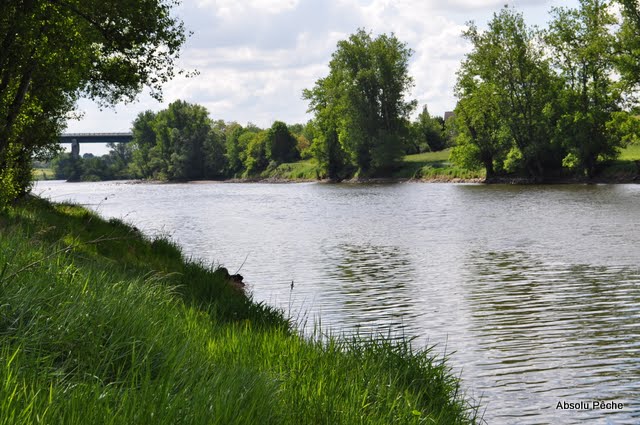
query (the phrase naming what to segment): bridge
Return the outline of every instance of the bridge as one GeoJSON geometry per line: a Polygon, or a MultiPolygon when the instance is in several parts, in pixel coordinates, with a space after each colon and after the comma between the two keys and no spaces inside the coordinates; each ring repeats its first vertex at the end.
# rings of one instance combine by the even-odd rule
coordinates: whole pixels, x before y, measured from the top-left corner
{"type": "Polygon", "coordinates": [[[79,147],[80,143],[128,143],[132,141],[134,135],[130,132],[125,133],[68,133],[62,134],[59,138],[59,143],[64,144],[70,143],[72,148],[72,156],[79,157],[79,147]]]}

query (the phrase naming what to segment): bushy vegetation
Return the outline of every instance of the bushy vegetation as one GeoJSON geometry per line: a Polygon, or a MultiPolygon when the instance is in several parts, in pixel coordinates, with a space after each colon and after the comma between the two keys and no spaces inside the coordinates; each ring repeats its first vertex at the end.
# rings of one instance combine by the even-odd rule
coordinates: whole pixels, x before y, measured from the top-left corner
{"type": "Polygon", "coordinates": [[[639,139],[640,122],[629,102],[636,92],[638,83],[637,67],[629,64],[637,62],[638,18],[637,2],[633,7],[628,1],[620,22],[611,7],[612,2],[599,0],[580,0],[578,8],[553,7],[548,28],[543,30],[527,26],[522,15],[507,7],[496,13],[484,32],[472,23],[464,35],[474,48],[462,63],[456,87],[459,100],[456,110],[455,128],[457,136],[452,158],[457,165],[470,169],[484,169],[487,176],[514,174],[540,181],[560,176],[584,176],[592,178],[602,171],[603,165],[616,158],[623,147],[639,139]]]}
{"type": "Polygon", "coordinates": [[[415,423],[460,424],[476,423],[476,411],[462,397],[459,384],[433,350],[414,351],[407,340],[372,339],[368,337],[331,337],[317,332],[313,338],[302,338],[280,312],[253,300],[226,280],[223,270],[183,259],[180,249],[166,239],[149,239],[119,220],[105,221],[81,207],[27,198],[0,214],[0,395],[0,424],[62,423],[67,424],[220,424],[415,423]]]}

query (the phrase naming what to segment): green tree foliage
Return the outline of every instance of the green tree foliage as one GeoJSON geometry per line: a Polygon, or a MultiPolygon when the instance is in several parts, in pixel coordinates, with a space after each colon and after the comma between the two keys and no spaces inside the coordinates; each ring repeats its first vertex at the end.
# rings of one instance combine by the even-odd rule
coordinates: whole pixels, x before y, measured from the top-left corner
{"type": "Polygon", "coordinates": [[[613,137],[616,134],[607,130],[607,123],[612,121],[612,114],[620,110],[622,99],[622,92],[611,77],[614,71],[615,56],[614,47],[615,37],[610,28],[618,22],[609,10],[610,6],[609,2],[598,0],[580,0],[580,7],[576,9],[562,8],[554,8],[552,12],[553,18],[546,39],[551,49],[554,64],[565,84],[558,96],[562,111],[561,119],[558,123],[559,136],[568,153],[564,163],[583,172],[592,177],[595,173],[598,160],[613,158],[617,155],[616,149],[621,145],[622,139],[613,137]]]}
{"type": "Polygon", "coordinates": [[[57,156],[52,160],[52,167],[57,179],[65,179],[69,181],[96,181],[120,179],[126,179],[131,177],[132,147],[128,144],[121,143],[117,144],[110,144],[111,149],[109,153],[98,158],[92,154],[86,154],[81,157],[76,158],[69,153],[64,153],[57,156]]]}
{"type": "Polygon", "coordinates": [[[410,126],[410,136],[407,145],[407,153],[412,154],[433,151],[439,151],[445,148],[447,143],[444,126],[444,120],[440,117],[432,117],[429,113],[426,104],[422,111],[418,116],[416,121],[412,122],[410,126]]]}
{"type": "Polygon", "coordinates": [[[456,90],[459,102],[456,112],[457,145],[451,158],[460,165],[477,166],[483,163],[488,175],[501,172],[521,171],[534,178],[541,179],[556,173],[564,167],[590,177],[595,175],[601,162],[615,157],[620,147],[638,139],[638,122],[629,108],[636,100],[637,85],[640,81],[640,44],[639,39],[640,15],[636,1],[624,3],[622,24],[611,11],[611,1],[595,0],[580,0],[578,8],[552,8],[552,19],[547,30],[543,32],[527,29],[521,15],[507,8],[494,16],[487,31],[480,32],[473,23],[464,35],[473,45],[473,50],[466,58],[458,75],[456,90]]]}
{"type": "Polygon", "coordinates": [[[412,51],[394,36],[384,34],[374,38],[368,33],[361,29],[346,40],[340,41],[329,65],[330,71],[328,76],[317,81],[313,89],[304,91],[304,98],[310,102],[309,110],[315,113],[315,119],[319,133],[314,143],[318,161],[330,177],[337,177],[349,167],[355,167],[359,173],[366,175],[386,169],[393,165],[404,153],[403,141],[406,134],[406,122],[416,103],[406,101],[405,96],[414,84],[408,73],[408,62],[412,51]]]}
{"type": "Polygon", "coordinates": [[[305,125],[297,124],[288,128],[293,132],[296,138],[297,142],[297,148],[300,153],[301,159],[309,159],[313,157],[312,144],[314,139],[314,135],[316,130],[314,120],[309,120],[305,125]],[[292,131],[295,127],[296,131],[292,131]]]}
{"type": "MultiPolygon", "coordinates": [[[[133,146],[129,143],[110,143],[107,145],[110,149],[109,153],[103,157],[104,160],[108,168],[108,173],[111,177],[108,179],[125,179],[130,178],[131,174],[132,174],[131,165],[133,161],[133,146]]],[[[106,178],[102,178],[101,180],[106,180],[106,178]]]]}
{"type": "Polygon", "coordinates": [[[456,145],[452,151],[451,159],[455,163],[467,169],[474,170],[484,167],[488,179],[494,176],[496,169],[502,170],[512,141],[509,130],[502,119],[500,112],[500,102],[498,90],[489,82],[474,79],[466,82],[464,87],[465,91],[457,105],[454,120],[457,133],[456,145]]]}
{"type": "Polygon", "coordinates": [[[243,167],[244,157],[244,152],[248,143],[241,143],[239,139],[245,131],[241,125],[234,122],[225,127],[225,154],[228,165],[228,175],[235,175],[241,171],[243,167]]]}
{"type": "Polygon", "coordinates": [[[258,133],[247,132],[245,138],[241,137],[242,144],[246,143],[244,159],[245,172],[246,176],[251,176],[256,175],[267,168],[269,161],[267,157],[267,145],[269,137],[269,131],[264,130],[258,133]]]}
{"type": "Polygon", "coordinates": [[[622,20],[620,28],[617,34],[616,51],[615,60],[618,70],[622,77],[622,81],[626,84],[626,88],[630,91],[636,90],[640,82],[640,6],[637,0],[618,0],[622,7],[622,20]]]}
{"type": "Polygon", "coordinates": [[[151,151],[156,143],[156,135],[153,126],[156,116],[154,112],[149,110],[139,114],[133,123],[132,128],[133,137],[132,146],[132,171],[134,176],[139,177],[147,178],[153,175],[153,169],[159,167],[152,162],[152,156],[151,151]]]}
{"type": "Polygon", "coordinates": [[[297,148],[297,140],[291,133],[285,123],[280,121],[275,121],[268,131],[265,149],[267,159],[274,161],[279,164],[280,163],[292,162],[296,160],[300,159],[300,154],[297,148]]]}
{"type": "Polygon", "coordinates": [[[139,115],[133,125],[134,132],[133,149],[133,169],[140,173],[140,177],[176,180],[193,180],[207,178],[219,178],[225,175],[228,168],[227,158],[225,154],[226,142],[224,132],[219,126],[215,129],[205,107],[182,101],[177,101],[170,104],[168,108],[156,114],[148,112],[139,115]]]}
{"type": "Polygon", "coordinates": [[[170,14],[177,2],[173,0],[108,1],[82,0],[17,0],[0,2],[0,175],[2,191],[0,203],[26,191],[23,177],[33,154],[44,154],[54,146],[67,118],[79,96],[84,96],[106,103],[132,99],[145,86],[150,87],[152,95],[159,96],[162,83],[172,77],[176,71],[175,63],[179,49],[186,39],[182,23],[170,14]]]}
{"type": "MultiPolygon", "coordinates": [[[[559,160],[551,142],[555,125],[555,94],[558,82],[544,56],[544,49],[536,33],[525,25],[522,15],[505,6],[489,23],[487,31],[482,32],[472,23],[463,36],[473,45],[473,50],[463,62],[458,77],[456,89],[458,97],[463,101],[470,97],[476,97],[475,101],[467,101],[461,119],[477,117],[489,111],[470,111],[472,107],[491,108],[500,122],[500,132],[505,128],[516,150],[520,151],[514,157],[520,158],[520,167],[531,177],[541,179],[549,169],[557,168],[559,160]],[[491,96],[490,106],[483,105],[479,98],[484,94],[491,96]]],[[[473,132],[469,131],[461,137],[471,137],[470,142],[480,146],[487,141],[474,140],[473,132]]],[[[477,159],[487,164],[487,160],[477,159]]],[[[477,152],[485,151],[481,147],[477,152]]],[[[468,127],[475,125],[469,122],[468,127]]]]}
{"type": "Polygon", "coordinates": [[[204,178],[217,179],[223,178],[227,175],[228,165],[225,148],[226,141],[223,129],[215,125],[210,130],[204,142],[203,148],[205,157],[204,170],[204,178]]]}

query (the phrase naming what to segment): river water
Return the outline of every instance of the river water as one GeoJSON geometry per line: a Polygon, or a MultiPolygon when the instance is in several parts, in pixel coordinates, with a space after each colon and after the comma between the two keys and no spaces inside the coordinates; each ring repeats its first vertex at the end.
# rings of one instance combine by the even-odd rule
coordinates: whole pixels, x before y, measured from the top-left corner
{"type": "Polygon", "coordinates": [[[71,200],[88,206],[104,216],[121,218],[151,235],[168,235],[180,244],[187,255],[224,265],[233,273],[240,268],[256,300],[275,305],[308,329],[320,320],[323,328],[339,332],[371,332],[415,337],[415,347],[437,344],[436,352],[449,354],[454,373],[461,375],[467,395],[480,401],[488,424],[640,424],[640,185],[582,185],[526,186],[433,184],[408,183],[379,185],[277,184],[155,184],[38,182],[33,192],[56,201],[71,200]],[[622,403],[622,409],[594,409],[594,400],[622,403]],[[559,403],[586,403],[589,409],[558,409],[559,403]]]}

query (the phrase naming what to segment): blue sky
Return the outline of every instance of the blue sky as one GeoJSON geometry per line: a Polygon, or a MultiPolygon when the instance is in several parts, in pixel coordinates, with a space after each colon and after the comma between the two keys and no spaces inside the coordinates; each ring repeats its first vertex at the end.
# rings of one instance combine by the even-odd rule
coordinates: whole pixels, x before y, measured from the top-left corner
{"type": "MultiPolygon", "coordinates": [[[[453,92],[456,70],[469,47],[460,37],[467,21],[473,20],[482,27],[505,3],[523,12],[527,23],[544,26],[548,19],[548,10],[553,6],[576,7],[577,0],[562,1],[552,0],[307,0],[185,0],[176,12],[193,34],[185,46],[180,60],[181,66],[187,70],[198,69],[199,75],[189,79],[177,78],[165,85],[163,104],[143,93],[137,102],[101,110],[92,101],[79,101],[78,110],[84,114],[81,120],[68,121],[68,132],[128,132],[137,114],[148,109],[156,111],[179,99],[204,105],[212,118],[244,124],[252,122],[262,127],[270,126],[275,119],[290,123],[305,122],[311,117],[306,113],[307,105],[301,98],[302,89],[313,87],[315,80],[328,74],[328,62],[337,42],[362,27],[375,34],[392,32],[415,51],[409,67],[416,84],[410,96],[418,101],[420,110],[425,103],[432,114],[440,115],[456,106],[453,92]]],[[[97,145],[93,150],[83,147],[83,152],[104,153],[97,145]]]]}

